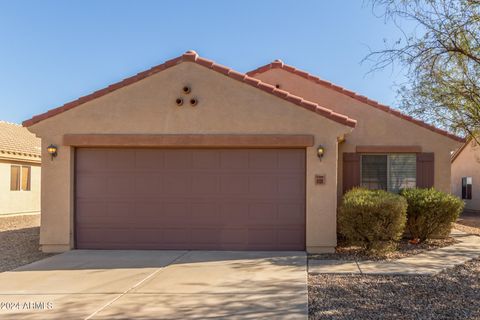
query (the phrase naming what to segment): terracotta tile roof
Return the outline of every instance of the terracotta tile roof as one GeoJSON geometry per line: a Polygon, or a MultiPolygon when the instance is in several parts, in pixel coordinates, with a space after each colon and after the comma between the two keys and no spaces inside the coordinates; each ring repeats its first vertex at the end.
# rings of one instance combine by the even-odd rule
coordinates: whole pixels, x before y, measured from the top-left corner
{"type": "Polygon", "coordinates": [[[40,161],[41,155],[41,140],[20,125],[3,121],[0,121],[0,158],[5,158],[23,160],[29,160],[40,161]]]}
{"type": "Polygon", "coordinates": [[[82,104],[107,94],[157,73],[183,62],[193,62],[210,69],[274,95],[327,118],[351,127],[355,127],[357,121],[342,114],[337,113],[324,107],[283,90],[278,89],[271,85],[247,75],[233,70],[227,67],[217,64],[212,61],[199,57],[195,51],[190,50],[179,57],[169,60],[162,64],[145,71],[139,73],[107,87],[51,110],[45,113],[35,116],[30,119],[23,122],[23,125],[27,127],[46,119],[76,107],[82,104]]]}
{"type": "Polygon", "coordinates": [[[267,70],[278,68],[292,73],[316,83],[324,87],[329,88],[366,104],[418,125],[437,133],[443,135],[460,142],[465,142],[464,138],[455,135],[407,115],[386,105],[385,105],[349,90],[324,80],[305,71],[301,70],[289,65],[285,64],[280,60],[276,60],[273,62],[246,73],[247,75],[252,76],[269,71],[267,70]]]}

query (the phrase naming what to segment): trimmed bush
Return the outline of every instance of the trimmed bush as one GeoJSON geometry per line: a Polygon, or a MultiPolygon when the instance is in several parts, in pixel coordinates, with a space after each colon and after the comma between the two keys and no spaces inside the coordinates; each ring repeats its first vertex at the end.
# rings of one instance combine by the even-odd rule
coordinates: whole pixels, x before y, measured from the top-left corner
{"type": "Polygon", "coordinates": [[[410,237],[424,241],[428,239],[448,236],[452,227],[452,223],[456,221],[463,209],[464,205],[463,201],[457,197],[437,190],[433,188],[428,189],[403,189],[400,194],[408,201],[406,230],[410,237]]]}
{"type": "Polygon", "coordinates": [[[401,196],[381,190],[370,190],[359,188],[355,188],[345,194],[339,209],[338,222],[339,233],[344,236],[349,243],[362,246],[369,251],[387,251],[394,248],[398,240],[400,240],[405,229],[407,205],[406,200],[401,196]]]}

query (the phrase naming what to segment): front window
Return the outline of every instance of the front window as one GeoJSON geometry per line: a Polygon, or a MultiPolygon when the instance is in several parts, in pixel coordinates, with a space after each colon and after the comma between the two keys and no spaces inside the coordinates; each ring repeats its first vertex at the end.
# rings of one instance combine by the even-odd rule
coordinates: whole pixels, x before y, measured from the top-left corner
{"type": "Polygon", "coordinates": [[[402,189],[416,187],[416,154],[365,154],[361,156],[361,186],[368,189],[377,190],[379,189],[397,193],[402,189]]]}

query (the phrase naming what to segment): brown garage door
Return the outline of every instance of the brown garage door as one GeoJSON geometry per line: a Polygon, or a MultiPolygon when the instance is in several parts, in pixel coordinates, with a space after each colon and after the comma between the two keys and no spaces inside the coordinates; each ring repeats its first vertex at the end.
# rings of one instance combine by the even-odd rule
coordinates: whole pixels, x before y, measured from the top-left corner
{"type": "Polygon", "coordinates": [[[305,250],[305,149],[115,149],[79,148],[76,152],[76,208],[75,212],[76,238],[76,247],[86,249],[194,249],[217,250],[305,250]]]}

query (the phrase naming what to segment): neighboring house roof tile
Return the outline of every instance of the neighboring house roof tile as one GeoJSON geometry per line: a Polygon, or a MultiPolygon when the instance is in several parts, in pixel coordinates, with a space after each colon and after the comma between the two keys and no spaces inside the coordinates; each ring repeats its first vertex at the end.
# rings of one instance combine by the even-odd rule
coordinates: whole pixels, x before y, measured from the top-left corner
{"type": "Polygon", "coordinates": [[[278,68],[289,72],[314,82],[324,87],[329,88],[352,98],[365,103],[371,106],[391,114],[407,121],[414,123],[427,129],[460,142],[465,142],[465,138],[460,137],[441,129],[405,114],[386,105],[385,105],[349,90],[322,79],[307,72],[285,64],[280,60],[276,60],[273,62],[246,73],[251,76],[269,71],[267,70],[278,68]]]}
{"type": "Polygon", "coordinates": [[[25,128],[20,125],[3,121],[0,121],[0,158],[5,158],[23,160],[31,160],[40,161],[41,155],[41,140],[31,133],[25,128]]]}
{"type": "Polygon", "coordinates": [[[196,52],[190,50],[179,57],[169,60],[162,64],[145,71],[139,73],[107,87],[51,110],[45,113],[35,116],[30,119],[23,122],[23,125],[27,127],[66,111],[92,100],[105,95],[121,88],[141,80],[166,69],[186,61],[196,63],[200,65],[257,88],[291,102],[299,106],[347,126],[355,127],[357,121],[345,115],[334,112],[313,102],[309,101],[283,90],[278,89],[271,85],[242,73],[238,72],[209,60],[199,57],[196,52]]]}

